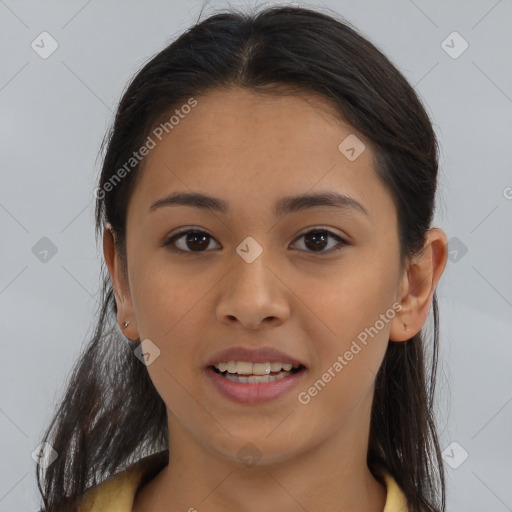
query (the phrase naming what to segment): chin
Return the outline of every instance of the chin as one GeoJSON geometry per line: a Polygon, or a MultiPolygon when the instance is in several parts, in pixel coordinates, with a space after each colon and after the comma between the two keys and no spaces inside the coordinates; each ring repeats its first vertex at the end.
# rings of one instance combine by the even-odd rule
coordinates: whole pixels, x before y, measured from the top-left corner
{"type": "Polygon", "coordinates": [[[239,434],[235,437],[225,436],[222,441],[217,440],[210,444],[210,448],[216,453],[230,462],[240,463],[244,466],[248,468],[255,466],[265,466],[284,462],[297,455],[302,451],[301,446],[296,437],[285,434],[277,435],[271,437],[264,437],[273,429],[261,429],[257,431],[248,430],[246,435],[239,434]]]}

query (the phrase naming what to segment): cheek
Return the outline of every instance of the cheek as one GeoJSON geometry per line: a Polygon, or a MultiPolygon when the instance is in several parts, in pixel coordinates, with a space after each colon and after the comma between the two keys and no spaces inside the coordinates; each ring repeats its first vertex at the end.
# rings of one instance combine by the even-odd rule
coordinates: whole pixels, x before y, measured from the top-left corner
{"type": "Polygon", "coordinates": [[[362,256],[347,263],[342,270],[326,282],[318,283],[311,282],[308,288],[308,301],[316,315],[310,315],[308,338],[314,341],[319,360],[312,372],[310,382],[320,379],[319,387],[327,381],[326,391],[322,391],[323,400],[341,405],[340,401],[347,401],[347,405],[370,386],[380,366],[388,345],[391,323],[395,315],[394,304],[398,272],[388,270],[396,268],[391,258],[377,260],[373,257],[362,256]]]}
{"type": "Polygon", "coordinates": [[[133,278],[132,294],[140,340],[150,339],[160,351],[159,355],[147,368],[150,377],[157,391],[167,405],[168,409],[185,423],[190,422],[189,429],[195,429],[195,425],[208,422],[194,398],[200,395],[197,388],[201,372],[199,363],[201,339],[205,334],[208,321],[205,309],[200,307],[205,294],[213,285],[199,285],[196,278],[188,276],[183,273],[148,265],[152,270],[133,278]]]}
{"type": "Polygon", "coordinates": [[[132,281],[132,300],[141,339],[147,338],[167,344],[177,332],[181,332],[190,322],[191,317],[197,319],[201,311],[199,304],[208,287],[203,283],[198,282],[197,276],[189,275],[178,267],[159,263],[154,260],[144,263],[142,272],[134,274],[132,281]]]}
{"type": "Polygon", "coordinates": [[[324,418],[320,425],[315,426],[318,430],[315,435],[320,435],[320,431],[326,435],[334,429],[340,428],[365,399],[366,406],[371,403],[374,382],[388,346],[390,325],[394,312],[389,301],[390,295],[386,289],[368,287],[360,289],[351,288],[352,294],[343,290],[324,296],[323,301],[314,302],[321,312],[324,323],[315,321],[308,334],[310,339],[315,341],[315,347],[318,357],[317,363],[311,369],[310,376],[298,392],[302,392],[301,396],[297,397],[304,414],[310,417],[324,418]],[[385,320],[380,319],[383,313],[385,320]],[[390,318],[385,317],[387,311],[390,318]]]}
{"type": "MultiPolygon", "coordinates": [[[[391,308],[395,297],[398,278],[397,272],[389,272],[389,266],[383,262],[369,261],[359,257],[359,261],[344,266],[341,270],[322,282],[311,280],[306,288],[308,291],[306,303],[310,304],[316,315],[311,317],[313,321],[309,324],[315,331],[314,339],[319,337],[328,341],[328,345],[335,347],[337,351],[342,349],[346,343],[357,337],[359,333],[374,325],[381,315],[391,308]]],[[[382,327],[379,321],[378,330],[389,330],[389,321],[382,327]]]]}

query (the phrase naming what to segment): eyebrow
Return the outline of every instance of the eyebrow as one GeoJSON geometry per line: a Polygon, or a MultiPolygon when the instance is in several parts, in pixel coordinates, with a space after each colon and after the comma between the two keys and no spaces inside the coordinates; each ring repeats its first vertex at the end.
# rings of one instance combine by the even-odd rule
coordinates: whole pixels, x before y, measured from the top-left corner
{"type": "MultiPolygon", "coordinates": [[[[356,200],[348,196],[334,192],[328,191],[311,194],[302,194],[294,196],[290,196],[279,199],[275,205],[273,213],[276,217],[316,207],[331,207],[346,210],[355,210],[368,216],[368,213],[364,206],[356,200]]],[[[167,196],[158,200],[151,205],[149,209],[150,212],[162,207],[183,206],[188,206],[210,211],[226,214],[229,212],[229,205],[225,200],[205,194],[196,192],[174,192],[167,196]]]]}

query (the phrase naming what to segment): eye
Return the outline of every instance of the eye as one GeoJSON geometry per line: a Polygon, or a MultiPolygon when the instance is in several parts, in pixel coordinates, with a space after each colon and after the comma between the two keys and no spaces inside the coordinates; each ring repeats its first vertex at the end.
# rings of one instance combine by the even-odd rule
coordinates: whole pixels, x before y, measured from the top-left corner
{"type": "MultiPolygon", "coordinates": [[[[173,235],[162,245],[167,246],[174,252],[181,253],[197,253],[206,252],[213,237],[204,231],[193,229],[189,229],[173,235]]],[[[325,253],[330,253],[337,252],[347,245],[349,245],[347,241],[341,237],[326,229],[317,228],[308,231],[299,236],[296,240],[305,239],[306,252],[325,253]],[[339,248],[334,250],[323,250],[328,244],[327,242],[329,238],[337,241],[339,248]]]]}
{"type": "Polygon", "coordinates": [[[179,253],[198,253],[203,252],[209,245],[209,239],[214,239],[207,233],[201,230],[189,229],[174,235],[164,243],[164,246],[170,246],[170,250],[179,253]],[[193,250],[187,250],[187,247],[191,247],[193,250]],[[180,241],[181,247],[176,243],[180,241]],[[180,240],[184,237],[184,241],[180,240]]]}
{"type": "Polygon", "coordinates": [[[347,241],[338,235],[326,229],[320,228],[315,228],[304,233],[297,238],[298,241],[303,238],[307,241],[304,246],[311,250],[306,252],[327,253],[333,253],[337,252],[347,245],[349,245],[347,241]],[[322,250],[328,245],[327,240],[330,238],[337,241],[339,243],[334,245],[334,247],[339,246],[338,248],[333,250],[332,245],[330,250],[322,250]]]}

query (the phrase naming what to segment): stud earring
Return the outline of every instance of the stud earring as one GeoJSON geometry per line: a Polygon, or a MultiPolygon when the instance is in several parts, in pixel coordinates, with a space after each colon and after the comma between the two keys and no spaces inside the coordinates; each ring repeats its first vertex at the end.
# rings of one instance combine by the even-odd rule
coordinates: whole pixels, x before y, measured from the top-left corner
{"type": "Polygon", "coordinates": [[[127,328],[130,323],[131,322],[124,322],[123,324],[123,328],[127,328]]]}

